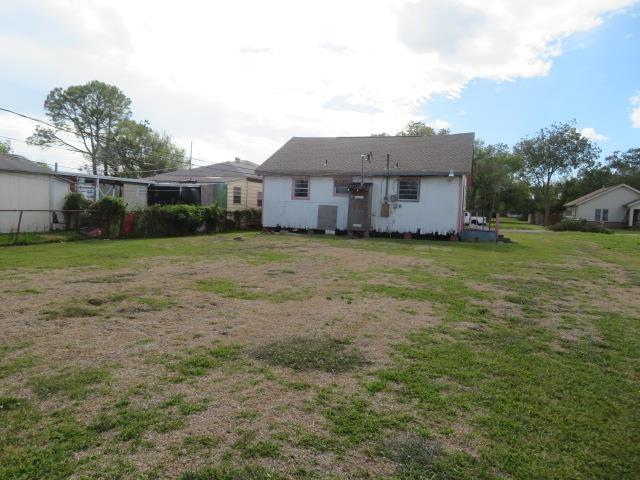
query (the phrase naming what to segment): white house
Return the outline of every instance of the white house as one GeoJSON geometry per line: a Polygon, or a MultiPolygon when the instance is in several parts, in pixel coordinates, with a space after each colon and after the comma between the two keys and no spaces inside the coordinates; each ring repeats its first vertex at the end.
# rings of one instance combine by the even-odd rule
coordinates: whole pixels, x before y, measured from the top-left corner
{"type": "Polygon", "coordinates": [[[294,137],[255,170],[264,177],[263,226],[267,228],[284,228],[355,231],[364,232],[409,233],[438,236],[459,234],[463,228],[467,178],[471,173],[474,144],[474,133],[422,137],[402,136],[316,138],[294,137]]]}
{"type": "Polygon", "coordinates": [[[61,209],[63,204],[65,195],[70,191],[70,183],[54,175],[53,171],[34,163],[19,155],[5,154],[0,156],[0,233],[8,233],[16,230],[20,214],[17,210],[24,210],[19,229],[24,232],[30,232],[47,231],[53,228],[54,223],[62,222],[61,213],[54,214],[47,211],[61,209]]]}
{"type": "Polygon", "coordinates": [[[614,186],[604,187],[565,204],[565,216],[615,226],[632,226],[640,224],[640,191],[624,184],[614,186]]]}

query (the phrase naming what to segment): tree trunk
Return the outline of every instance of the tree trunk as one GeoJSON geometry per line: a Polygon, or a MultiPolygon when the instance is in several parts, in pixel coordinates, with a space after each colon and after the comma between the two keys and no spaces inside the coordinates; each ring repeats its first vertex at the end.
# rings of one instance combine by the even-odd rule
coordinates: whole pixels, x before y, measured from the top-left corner
{"type": "Polygon", "coordinates": [[[543,222],[544,226],[548,226],[549,225],[550,207],[549,200],[545,198],[544,211],[544,218],[543,222]]]}

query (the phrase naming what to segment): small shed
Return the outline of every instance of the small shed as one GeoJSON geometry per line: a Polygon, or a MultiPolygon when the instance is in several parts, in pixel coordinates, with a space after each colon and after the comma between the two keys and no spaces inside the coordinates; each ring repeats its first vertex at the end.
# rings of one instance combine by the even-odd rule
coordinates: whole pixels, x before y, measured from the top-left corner
{"type": "Polygon", "coordinates": [[[52,230],[56,224],[63,222],[61,212],[50,212],[62,209],[65,195],[70,191],[70,182],[58,176],[51,170],[19,155],[5,154],[0,156],[0,233],[8,233],[16,230],[20,216],[19,210],[23,210],[20,230],[24,232],[39,232],[52,230]]]}

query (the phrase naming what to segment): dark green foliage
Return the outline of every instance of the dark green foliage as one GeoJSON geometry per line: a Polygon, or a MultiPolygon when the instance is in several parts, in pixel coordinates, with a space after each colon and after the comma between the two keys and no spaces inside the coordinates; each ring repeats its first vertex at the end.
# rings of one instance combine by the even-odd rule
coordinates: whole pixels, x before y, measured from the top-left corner
{"type": "Polygon", "coordinates": [[[613,231],[602,224],[598,224],[590,223],[586,220],[582,219],[572,219],[566,218],[548,228],[554,231],[575,231],[610,234],[614,233],[613,231]]]}
{"type": "Polygon", "coordinates": [[[210,206],[204,206],[181,204],[174,205],[156,205],[136,210],[136,221],[134,235],[139,237],[172,236],[192,235],[201,232],[222,232],[234,229],[253,227],[260,227],[260,211],[253,209],[237,211],[233,213],[234,221],[229,221],[227,211],[215,204],[210,206]]]}
{"type": "Polygon", "coordinates": [[[287,367],[297,370],[320,370],[335,373],[340,373],[349,371],[367,364],[366,360],[361,352],[354,347],[350,345],[348,341],[331,338],[326,337],[291,337],[262,346],[253,352],[253,356],[272,365],[287,367]]]}
{"type": "Polygon", "coordinates": [[[119,197],[106,196],[101,199],[90,206],[91,213],[101,226],[103,230],[103,235],[112,238],[119,236],[120,227],[126,211],[126,203],[119,197]]]}
{"type": "Polygon", "coordinates": [[[68,210],[84,210],[89,207],[91,202],[85,198],[84,194],[77,192],[68,192],[64,198],[63,209],[68,210]]]}

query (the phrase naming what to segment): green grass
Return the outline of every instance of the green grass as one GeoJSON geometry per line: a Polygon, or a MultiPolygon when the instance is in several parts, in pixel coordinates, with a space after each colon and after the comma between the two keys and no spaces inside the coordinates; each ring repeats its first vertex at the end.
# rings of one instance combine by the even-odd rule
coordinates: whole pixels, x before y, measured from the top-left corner
{"type": "MultiPolygon", "coordinates": [[[[529,224],[528,222],[513,218],[501,217],[500,222],[500,230],[539,230],[544,231],[546,228],[540,225],[529,224]]],[[[492,218],[492,226],[495,226],[495,218],[492,218]]]]}
{"type": "Polygon", "coordinates": [[[57,232],[37,233],[20,233],[16,242],[15,233],[0,234],[0,246],[19,245],[29,245],[50,243],[59,242],[65,242],[84,239],[84,237],[80,233],[73,231],[61,231],[57,232]]]}
{"type": "Polygon", "coordinates": [[[367,364],[363,354],[354,347],[348,341],[327,337],[291,337],[267,344],[253,351],[252,355],[257,359],[272,365],[287,367],[297,371],[312,370],[320,370],[328,372],[339,373],[350,371],[367,364]]]}
{"type": "MultiPolygon", "coordinates": [[[[0,278],[12,283],[2,294],[15,295],[33,284],[28,277],[33,271],[70,268],[70,283],[80,270],[97,273],[94,294],[41,307],[54,318],[77,318],[79,306],[106,319],[144,324],[140,319],[118,317],[117,308],[133,306],[170,310],[178,316],[187,310],[172,301],[180,292],[133,291],[120,298],[108,288],[128,276],[110,275],[108,269],[125,267],[138,270],[151,262],[175,262],[186,267],[211,258],[231,258],[252,273],[297,271],[296,258],[319,261],[314,251],[327,245],[370,256],[371,267],[353,272],[345,262],[309,280],[302,275],[293,288],[282,290],[255,280],[254,286],[218,278],[196,286],[213,295],[245,301],[301,302],[282,306],[282,312],[303,331],[310,306],[325,302],[345,312],[328,311],[310,331],[353,336],[361,346],[380,341],[358,328],[360,315],[394,327],[394,339],[382,339],[391,354],[381,362],[339,339],[313,333],[243,350],[239,345],[216,343],[185,349],[183,341],[203,342],[216,329],[242,323],[231,302],[214,311],[211,331],[184,331],[183,339],[163,338],[163,351],[138,358],[140,349],[152,348],[131,338],[123,348],[136,347],[123,362],[151,386],[138,392],[118,389],[119,378],[97,363],[63,370],[39,348],[41,339],[0,343],[0,479],[48,478],[157,478],[208,479],[351,478],[442,479],[635,478],[640,470],[640,314],[637,308],[640,286],[640,234],[545,233],[509,233],[515,244],[481,244],[379,239],[352,241],[334,237],[246,235],[243,243],[224,235],[155,240],[92,241],[0,249],[0,278]],[[428,320],[399,336],[397,322],[420,321],[424,315],[428,320]],[[147,454],[155,465],[136,467],[147,454]],[[215,432],[204,430],[207,420],[221,429],[215,432]]],[[[239,311],[260,316],[260,304],[244,303],[239,311]]],[[[261,340],[252,333],[252,346],[261,340]]]]}
{"type": "Polygon", "coordinates": [[[111,377],[109,371],[103,368],[83,368],[85,369],[68,370],[60,373],[52,374],[44,374],[33,377],[28,382],[35,394],[42,398],[45,398],[53,395],[62,394],[74,399],[83,398],[92,390],[94,386],[106,381],[111,377]]]}
{"type": "Polygon", "coordinates": [[[284,289],[265,291],[252,286],[247,285],[223,278],[217,278],[213,279],[196,281],[196,289],[206,292],[214,293],[226,298],[245,300],[265,300],[275,304],[283,303],[289,301],[301,300],[308,297],[310,289],[307,288],[299,290],[295,289],[284,289]]]}
{"type": "Polygon", "coordinates": [[[206,375],[212,369],[221,367],[227,363],[237,360],[241,352],[242,348],[236,344],[210,347],[203,347],[191,349],[176,358],[169,359],[165,364],[170,371],[176,372],[178,376],[174,378],[174,381],[181,381],[189,377],[194,377],[206,375]]]}

